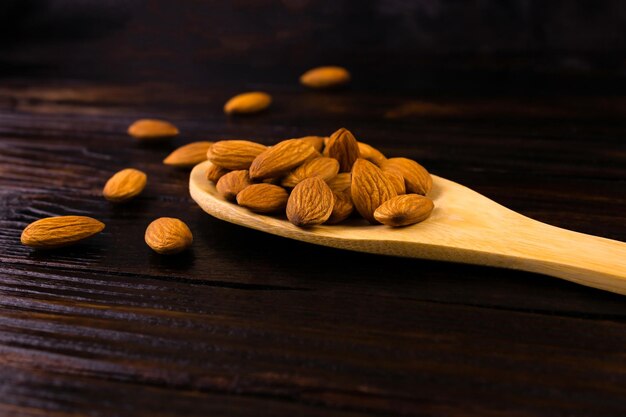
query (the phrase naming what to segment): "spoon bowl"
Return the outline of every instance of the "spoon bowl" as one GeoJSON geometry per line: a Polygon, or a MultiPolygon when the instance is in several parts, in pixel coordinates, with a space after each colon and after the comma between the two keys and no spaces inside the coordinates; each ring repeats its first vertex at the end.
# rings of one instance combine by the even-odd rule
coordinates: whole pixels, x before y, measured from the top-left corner
{"type": "Polygon", "coordinates": [[[203,162],[194,167],[190,176],[190,192],[192,197],[205,212],[221,220],[284,237],[320,245],[370,253],[501,267],[540,273],[564,279],[584,285],[626,295],[626,243],[567,230],[536,221],[511,210],[464,186],[446,179],[433,175],[433,188],[429,196],[436,206],[430,217],[421,223],[401,228],[375,225],[356,219],[337,225],[321,225],[308,228],[300,228],[290,223],[285,217],[275,217],[256,214],[221,197],[212,182],[206,179],[205,172],[211,162],[203,162]]]}

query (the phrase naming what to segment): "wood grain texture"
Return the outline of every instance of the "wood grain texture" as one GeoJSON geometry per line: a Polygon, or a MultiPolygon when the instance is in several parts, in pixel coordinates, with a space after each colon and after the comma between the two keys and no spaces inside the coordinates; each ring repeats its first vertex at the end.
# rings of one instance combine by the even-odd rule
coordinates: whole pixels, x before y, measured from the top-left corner
{"type": "Polygon", "coordinates": [[[626,414],[626,305],[623,297],[531,273],[340,251],[285,239],[219,221],[205,214],[188,196],[188,171],[163,166],[162,159],[177,146],[197,140],[248,138],[269,144],[283,138],[329,134],[343,125],[387,155],[413,157],[441,177],[453,179],[522,214],[550,224],[616,240],[625,240],[626,102],[618,97],[526,99],[409,97],[360,92],[312,93],[283,87],[269,88],[275,99],[271,112],[246,119],[227,119],[219,110],[233,90],[219,89],[189,91],[165,85],[132,86],[13,81],[0,87],[0,415],[35,416],[325,415],[516,416],[612,416],[626,414]],[[77,246],[43,253],[19,245],[21,229],[37,218],[63,214],[90,215],[108,225],[104,232],[77,246]],[[194,233],[193,250],[176,257],[158,257],[142,242],[146,225],[159,216],[180,217],[194,233]],[[99,193],[110,174],[130,165],[149,174],[143,195],[123,206],[111,205],[99,193]],[[165,118],[180,127],[181,135],[169,143],[147,146],[135,143],[124,130],[139,117],[165,118]]]}

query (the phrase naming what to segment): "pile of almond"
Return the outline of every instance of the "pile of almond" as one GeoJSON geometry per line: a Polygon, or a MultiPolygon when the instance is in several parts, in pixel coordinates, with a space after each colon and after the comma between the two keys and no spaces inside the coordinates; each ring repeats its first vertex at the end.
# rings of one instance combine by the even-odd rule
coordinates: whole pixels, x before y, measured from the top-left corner
{"type": "Polygon", "coordinates": [[[420,222],[428,218],[434,207],[433,201],[427,196],[432,187],[432,178],[425,168],[413,160],[401,157],[387,158],[379,151],[371,146],[356,140],[352,133],[342,127],[328,138],[315,136],[284,140],[271,147],[245,140],[224,140],[213,143],[208,149],[207,158],[211,163],[206,174],[208,179],[215,183],[217,191],[226,199],[257,213],[266,214],[285,214],[290,222],[301,227],[323,224],[338,224],[356,213],[373,224],[380,223],[391,226],[404,226],[420,222]]]}

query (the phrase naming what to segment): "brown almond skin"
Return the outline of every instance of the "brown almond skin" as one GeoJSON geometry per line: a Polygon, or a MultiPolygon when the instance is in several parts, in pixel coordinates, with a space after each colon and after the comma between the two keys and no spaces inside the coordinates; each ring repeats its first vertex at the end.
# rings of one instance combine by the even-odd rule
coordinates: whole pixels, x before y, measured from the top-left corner
{"type": "Polygon", "coordinates": [[[350,80],[350,73],[345,68],[337,66],[322,66],[320,67],[312,68],[300,76],[300,83],[306,87],[318,89],[331,88],[335,88],[347,84],[350,80]]]}
{"type": "Polygon", "coordinates": [[[242,206],[256,213],[267,214],[280,212],[284,211],[287,204],[288,194],[286,190],[279,186],[271,184],[262,183],[251,185],[245,188],[237,194],[237,203],[242,206]]]}
{"type": "Polygon", "coordinates": [[[433,201],[427,197],[416,194],[407,194],[394,197],[388,200],[378,207],[374,213],[375,219],[381,223],[390,226],[396,227],[405,226],[421,222],[429,217],[434,207],[433,201]]]}
{"type": "Polygon", "coordinates": [[[214,142],[202,141],[198,141],[180,147],[175,150],[162,161],[166,165],[182,168],[190,168],[207,159],[207,152],[209,148],[214,142]]]}
{"type": "Polygon", "coordinates": [[[311,145],[316,151],[321,153],[324,147],[325,140],[326,138],[325,137],[317,136],[304,136],[306,137],[297,138],[298,140],[303,141],[311,145]]]}
{"type": "Polygon", "coordinates": [[[323,157],[318,157],[301,165],[293,171],[282,180],[282,185],[285,187],[293,188],[300,182],[307,178],[319,176],[325,181],[329,181],[337,175],[339,170],[339,164],[337,160],[333,158],[323,157]]]}
{"type": "Polygon", "coordinates": [[[145,188],[147,181],[147,177],[145,173],[136,169],[131,168],[127,168],[116,173],[108,180],[103,189],[103,196],[109,201],[118,203],[127,201],[140,194],[145,188]]]}
{"type": "Polygon", "coordinates": [[[230,171],[224,168],[218,166],[210,162],[209,161],[208,166],[208,167],[206,171],[206,178],[216,184],[221,177],[230,171]]]}
{"type": "Polygon", "coordinates": [[[381,164],[381,168],[384,171],[396,171],[404,177],[407,193],[414,193],[424,195],[428,194],[432,188],[432,178],[426,169],[418,163],[410,159],[401,157],[389,158],[381,164]]]}
{"type": "Polygon", "coordinates": [[[222,176],[217,183],[216,186],[217,191],[226,199],[230,201],[235,201],[238,193],[245,188],[252,184],[247,170],[238,170],[236,171],[232,171],[222,176]]]}
{"type": "Polygon", "coordinates": [[[327,145],[329,157],[337,159],[340,165],[340,172],[350,172],[353,164],[359,156],[359,148],[358,143],[350,131],[342,127],[331,135],[327,145]]]}
{"type": "Polygon", "coordinates": [[[324,223],[331,215],[334,203],[334,195],[324,180],[319,176],[305,179],[296,185],[289,197],[286,209],[287,219],[296,226],[303,227],[317,225],[324,223]]]}
{"type": "Polygon", "coordinates": [[[358,142],[360,157],[374,163],[375,164],[380,167],[382,163],[383,163],[388,159],[380,151],[368,144],[362,142],[358,142]]]}
{"type": "Polygon", "coordinates": [[[353,166],[352,171],[351,197],[357,211],[367,220],[374,225],[377,221],[374,217],[374,212],[381,204],[397,195],[394,187],[391,182],[376,165],[364,159],[357,159],[353,166]]]}
{"type": "Polygon", "coordinates": [[[247,114],[256,113],[266,109],[270,106],[272,99],[270,95],[264,92],[254,91],[256,92],[248,92],[236,95],[227,101],[224,106],[224,112],[229,115],[236,114],[247,114]]]}
{"type": "Polygon", "coordinates": [[[332,179],[327,182],[332,191],[336,193],[340,193],[349,190],[352,181],[351,178],[351,173],[339,173],[332,179]]]}
{"type": "Polygon", "coordinates": [[[307,142],[296,139],[288,139],[277,144],[267,149],[255,158],[250,167],[250,177],[253,181],[282,176],[303,163],[312,155],[316,153],[315,149],[307,142]]]}
{"type": "Polygon", "coordinates": [[[338,193],[333,193],[335,198],[333,208],[330,216],[326,222],[326,224],[336,224],[341,222],[345,220],[353,213],[354,209],[354,205],[351,198],[350,194],[347,192],[342,192],[338,193]]]}
{"type": "Polygon", "coordinates": [[[105,227],[104,223],[90,217],[82,216],[59,216],[40,219],[28,225],[23,231],[21,237],[21,244],[38,249],[53,249],[68,246],[101,232],[105,227]]]}
{"type": "Polygon", "coordinates": [[[207,152],[207,159],[217,166],[230,170],[247,170],[257,156],[269,148],[264,145],[250,141],[244,140],[222,140],[214,143],[207,152]]]}
{"type": "Polygon", "coordinates": [[[130,125],[127,131],[129,135],[139,140],[155,140],[173,137],[179,134],[178,128],[171,123],[163,120],[153,119],[139,119],[130,125]]]}
{"type": "Polygon", "coordinates": [[[189,248],[194,240],[191,232],[187,225],[179,219],[166,217],[162,217],[153,221],[147,228],[145,234],[145,243],[156,252],[160,254],[171,255],[179,253],[189,248]]]}
{"type": "Polygon", "coordinates": [[[383,171],[384,175],[390,180],[393,185],[395,190],[398,195],[404,194],[406,193],[406,189],[404,177],[398,172],[393,170],[388,171],[383,171]]]}

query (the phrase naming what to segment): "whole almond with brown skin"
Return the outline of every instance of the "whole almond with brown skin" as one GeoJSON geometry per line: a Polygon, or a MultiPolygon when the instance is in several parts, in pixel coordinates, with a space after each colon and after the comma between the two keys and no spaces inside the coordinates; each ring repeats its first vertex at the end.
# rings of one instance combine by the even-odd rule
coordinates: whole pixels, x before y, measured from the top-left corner
{"type": "Polygon", "coordinates": [[[259,112],[267,108],[271,104],[272,100],[271,96],[264,92],[260,92],[250,92],[239,94],[228,100],[224,107],[224,112],[229,115],[234,114],[247,114],[259,112]]]}
{"type": "Polygon", "coordinates": [[[217,183],[216,186],[217,191],[226,199],[234,202],[238,193],[248,186],[252,184],[247,170],[235,170],[237,171],[232,171],[222,176],[217,183]]]}
{"type": "Polygon", "coordinates": [[[166,121],[154,119],[140,119],[131,124],[128,128],[128,134],[139,140],[161,139],[176,136],[179,134],[178,128],[171,123],[166,121]]]}
{"type": "Polygon", "coordinates": [[[300,76],[300,83],[311,88],[331,88],[343,85],[350,81],[350,73],[345,68],[337,66],[324,66],[311,69],[300,76]]]}
{"type": "Polygon", "coordinates": [[[410,159],[401,157],[389,158],[381,164],[381,168],[385,171],[395,171],[399,173],[404,177],[406,186],[406,192],[426,195],[432,188],[432,178],[426,169],[418,163],[410,159]]]}
{"type": "Polygon", "coordinates": [[[361,158],[368,160],[373,163],[380,167],[380,166],[387,158],[380,151],[368,144],[362,142],[358,142],[359,152],[361,158]]]}
{"type": "Polygon", "coordinates": [[[350,194],[347,192],[342,192],[338,193],[333,193],[335,198],[333,208],[330,216],[326,222],[326,224],[336,224],[342,222],[350,216],[354,210],[354,206],[350,194]]]}
{"type": "Polygon", "coordinates": [[[193,241],[193,237],[191,232],[187,225],[179,219],[166,217],[162,217],[153,221],[147,228],[145,234],[145,243],[156,252],[160,254],[176,254],[181,252],[190,247],[193,241]]]}
{"type": "Polygon", "coordinates": [[[254,180],[277,177],[285,174],[300,165],[312,155],[316,153],[315,149],[307,142],[296,139],[290,139],[282,141],[275,145],[266,149],[256,157],[250,166],[250,178],[254,180]]]}
{"type": "Polygon", "coordinates": [[[353,203],[357,211],[367,220],[371,223],[377,222],[374,216],[374,212],[381,204],[397,195],[394,187],[390,180],[384,174],[381,169],[372,163],[364,159],[357,159],[352,168],[352,175],[351,194],[353,203]]]}
{"type": "Polygon", "coordinates": [[[429,217],[434,207],[433,201],[426,197],[416,194],[405,194],[389,199],[376,209],[374,216],[376,220],[383,224],[396,227],[414,224],[422,221],[429,217]]]}
{"type": "Polygon", "coordinates": [[[245,140],[224,140],[213,143],[207,152],[207,159],[216,165],[229,170],[238,170],[249,169],[251,164],[258,155],[268,149],[265,145],[245,140]]]}
{"type": "Polygon", "coordinates": [[[145,173],[136,169],[128,168],[115,173],[107,182],[103,190],[103,196],[108,200],[114,202],[123,202],[129,200],[142,192],[146,185],[147,181],[147,177],[145,173]]]}
{"type": "Polygon", "coordinates": [[[237,203],[242,206],[247,208],[252,211],[258,213],[275,213],[284,211],[287,204],[288,194],[286,190],[279,186],[271,184],[262,183],[251,185],[245,188],[237,194],[237,203]]]}
{"type": "Polygon", "coordinates": [[[297,138],[300,140],[306,142],[312,146],[316,151],[321,153],[324,147],[324,145],[325,137],[317,136],[304,136],[306,137],[297,138]]]}
{"type": "Polygon", "coordinates": [[[221,177],[230,171],[224,168],[220,167],[216,165],[211,162],[207,162],[208,167],[206,171],[206,178],[210,181],[212,181],[215,185],[221,177]]]}
{"type": "Polygon", "coordinates": [[[213,143],[206,141],[198,141],[180,147],[175,150],[163,160],[163,164],[177,167],[186,168],[192,167],[207,159],[207,152],[209,148],[213,143]]]}
{"type": "Polygon", "coordinates": [[[304,180],[297,184],[290,194],[286,208],[286,212],[288,220],[295,225],[301,227],[317,225],[324,223],[331,215],[334,203],[334,195],[324,180],[319,176],[315,176],[304,180]]]}
{"type": "Polygon", "coordinates": [[[356,159],[359,158],[359,148],[358,143],[350,131],[342,127],[331,135],[327,145],[329,157],[337,159],[340,165],[340,172],[350,172],[353,164],[356,159]]]}
{"type": "Polygon", "coordinates": [[[21,243],[27,246],[39,249],[52,249],[71,245],[96,234],[103,230],[105,226],[103,223],[90,217],[82,216],[60,216],[44,218],[36,221],[28,225],[23,231],[21,237],[21,243]]]}
{"type": "Polygon", "coordinates": [[[391,171],[382,171],[392,183],[397,194],[401,195],[406,193],[405,181],[403,176],[397,171],[389,170],[391,171]]]}
{"type": "Polygon", "coordinates": [[[349,190],[352,181],[351,177],[351,173],[338,173],[335,177],[328,181],[328,184],[332,191],[336,193],[340,193],[349,190]]]}
{"type": "Polygon", "coordinates": [[[300,166],[293,171],[282,180],[282,185],[285,187],[293,188],[300,182],[307,178],[319,176],[325,181],[329,181],[337,175],[339,170],[339,164],[337,160],[333,158],[323,157],[318,157],[305,163],[300,166]]]}

